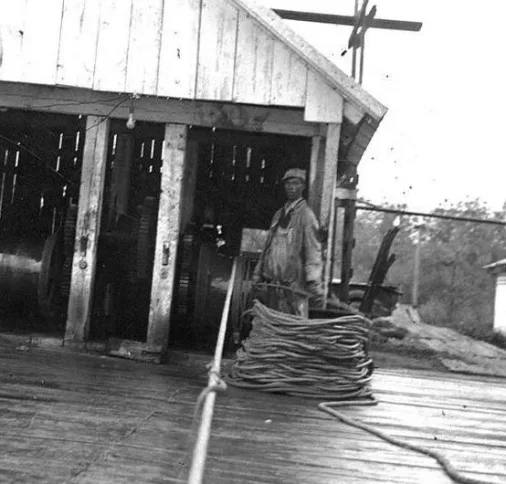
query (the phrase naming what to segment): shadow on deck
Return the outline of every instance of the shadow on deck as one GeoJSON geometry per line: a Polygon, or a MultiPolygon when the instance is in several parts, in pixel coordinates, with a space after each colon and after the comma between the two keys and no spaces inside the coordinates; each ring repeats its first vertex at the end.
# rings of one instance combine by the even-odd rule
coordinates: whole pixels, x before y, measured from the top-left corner
{"type": "MultiPolygon", "coordinates": [[[[195,400],[207,381],[204,364],[158,366],[111,358],[37,349],[21,351],[8,344],[0,344],[0,420],[2,431],[0,439],[0,481],[18,483],[166,483],[185,482],[188,444],[195,400]]],[[[339,423],[317,409],[317,402],[278,395],[267,395],[230,387],[226,395],[218,395],[205,477],[205,483],[373,483],[452,483],[433,459],[392,446],[360,430],[339,423]]],[[[468,476],[496,483],[506,483],[506,390],[503,380],[423,371],[383,370],[374,374],[373,389],[381,402],[378,406],[346,409],[347,414],[393,435],[444,452],[459,470],[468,476]]]]}

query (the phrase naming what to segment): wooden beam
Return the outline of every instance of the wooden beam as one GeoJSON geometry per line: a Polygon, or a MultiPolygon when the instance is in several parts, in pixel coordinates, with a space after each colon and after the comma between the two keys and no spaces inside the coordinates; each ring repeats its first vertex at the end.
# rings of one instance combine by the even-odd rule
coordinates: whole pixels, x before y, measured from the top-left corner
{"type": "Polygon", "coordinates": [[[318,169],[321,171],[321,179],[319,188],[319,199],[320,199],[318,216],[322,227],[328,229],[332,210],[337,173],[338,153],[340,138],[340,133],[341,125],[336,123],[329,123],[326,135],[325,147],[323,160],[320,160],[320,165],[318,169]]]}
{"type": "MultiPolygon", "coordinates": [[[[139,121],[185,124],[189,125],[258,132],[264,132],[297,136],[312,136],[320,134],[321,126],[316,123],[307,123],[304,119],[304,111],[300,109],[278,108],[211,102],[148,97],[144,96],[134,101],[135,118],[139,121]]],[[[127,119],[131,102],[130,95],[92,91],[86,89],[40,86],[0,81],[0,108],[13,108],[78,115],[110,116],[121,119],[127,119]]]]}
{"type": "Polygon", "coordinates": [[[340,131],[341,125],[337,123],[329,123],[325,139],[319,136],[313,137],[310,164],[309,187],[309,204],[317,216],[323,241],[324,266],[323,281],[326,295],[331,276],[333,253],[332,253],[334,233],[334,204],[337,170],[338,153],[340,138],[340,131]]]}
{"type": "Polygon", "coordinates": [[[354,226],[356,210],[355,205],[356,204],[355,200],[342,200],[341,203],[344,209],[343,234],[341,260],[341,281],[339,291],[339,300],[344,303],[349,303],[349,285],[352,275],[352,254],[354,243],[354,226]]]}
{"type": "Polygon", "coordinates": [[[106,168],[107,146],[110,121],[101,117],[88,116],[86,123],[86,136],[84,146],[75,243],[66,329],[65,336],[67,342],[82,342],[87,338],[90,324],[97,255],[97,249],[102,209],[102,203],[106,168]]]}
{"type": "Polygon", "coordinates": [[[181,212],[181,204],[183,179],[187,139],[187,126],[176,124],[167,124],[165,130],[164,149],[161,173],[161,187],[154,261],[147,343],[156,346],[161,345],[163,351],[166,347],[168,342],[170,323],[170,313],[173,294],[181,212]]]}
{"type": "Polygon", "coordinates": [[[340,124],[332,123],[328,125],[325,147],[325,151],[323,171],[322,189],[319,219],[322,230],[322,234],[325,238],[324,248],[324,262],[323,285],[326,296],[332,275],[331,274],[334,243],[333,245],[335,213],[335,195],[337,172],[338,154],[340,139],[340,124]]]}
{"type": "Polygon", "coordinates": [[[331,209],[337,174],[338,153],[340,138],[340,131],[341,125],[336,123],[331,123],[327,125],[325,136],[312,136],[312,142],[308,191],[308,202],[318,218],[320,224],[323,229],[328,229],[331,209]]]}
{"type": "Polygon", "coordinates": [[[308,187],[308,202],[314,213],[318,216],[320,209],[320,188],[322,184],[322,173],[320,167],[322,166],[325,149],[325,138],[320,135],[312,136],[311,152],[308,187]]]}
{"type": "MultiPolygon", "coordinates": [[[[351,26],[355,26],[357,20],[357,16],[350,16],[330,14],[311,12],[296,11],[280,9],[273,9],[274,12],[282,18],[288,20],[323,23],[327,24],[351,26]]],[[[373,18],[368,25],[368,28],[373,28],[393,30],[408,31],[416,32],[421,31],[422,23],[418,22],[386,19],[381,19],[373,18]]]]}

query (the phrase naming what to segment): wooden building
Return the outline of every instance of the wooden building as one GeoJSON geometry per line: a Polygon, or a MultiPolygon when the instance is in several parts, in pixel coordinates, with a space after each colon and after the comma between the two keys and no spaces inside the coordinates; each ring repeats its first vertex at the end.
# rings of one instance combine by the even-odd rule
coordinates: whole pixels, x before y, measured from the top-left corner
{"type": "MultiPolygon", "coordinates": [[[[4,214],[17,202],[23,181],[21,175],[26,159],[45,164],[54,177],[64,180],[52,200],[42,192],[35,198],[45,216],[44,235],[71,227],[72,233],[68,271],[68,310],[65,327],[65,342],[78,344],[89,339],[94,295],[100,282],[96,272],[100,263],[99,240],[124,222],[123,236],[131,231],[130,221],[145,237],[136,243],[136,255],[122,249],[121,236],[115,237],[115,246],[125,261],[126,269],[115,276],[127,280],[132,269],[148,289],[146,325],[134,339],[144,341],[156,353],[167,348],[173,301],[183,283],[175,280],[178,265],[184,265],[185,251],[179,246],[193,224],[202,224],[208,215],[222,218],[233,238],[232,252],[239,250],[240,232],[244,227],[262,228],[279,204],[279,181],[286,168],[297,166],[309,171],[308,197],[331,247],[336,179],[347,175],[347,188],[356,188],[356,167],[387,109],[295,33],[272,11],[247,0],[24,0],[14,2],[0,1],[0,134],[4,134],[0,154],[3,178],[0,205],[4,214]],[[39,147],[48,141],[45,132],[57,141],[38,160],[32,142],[35,137],[39,147]],[[72,215],[69,202],[77,202],[77,212],[72,215]]],[[[124,294],[114,305],[128,304],[129,294],[124,294]]],[[[113,290],[104,275],[102,293],[113,290]]],[[[326,250],[328,276],[331,251],[326,250]]]]}

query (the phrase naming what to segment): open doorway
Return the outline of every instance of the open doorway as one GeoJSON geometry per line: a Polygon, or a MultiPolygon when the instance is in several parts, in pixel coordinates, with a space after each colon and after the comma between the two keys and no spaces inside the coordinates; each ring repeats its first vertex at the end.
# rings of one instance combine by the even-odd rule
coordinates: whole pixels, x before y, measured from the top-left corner
{"type": "Polygon", "coordinates": [[[0,112],[0,294],[0,319],[2,331],[21,333],[30,332],[62,336],[64,331],[67,299],[63,282],[61,278],[64,261],[63,232],[69,206],[78,200],[85,131],[85,118],[78,116],[10,109],[0,112]]]}
{"type": "Polygon", "coordinates": [[[211,349],[214,345],[220,320],[234,256],[249,252],[249,266],[259,254],[252,247],[255,235],[267,230],[274,213],[284,202],[284,193],[280,180],[287,169],[295,167],[309,170],[311,143],[309,138],[202,128],[194,128],[189,131],[188,143],[191,159],[186,161],[191,173],[186,179],[185,214],[180,242],[170,337],[172,345],[195,349],[211,349]]]}
{"type": "Polygon", "coordinates": [[[160,194],[160,179],[164,133],[164,124],[138,122],[133,130],[127,129],[123,120],[112,120],[110,129],[100,235],[98,244],[96,276],[93,298],[93,311],[90,328],[90,339],[104,340],[110,337],[140,341],[146,341],[149,313],[158,209],[160,194]]]}

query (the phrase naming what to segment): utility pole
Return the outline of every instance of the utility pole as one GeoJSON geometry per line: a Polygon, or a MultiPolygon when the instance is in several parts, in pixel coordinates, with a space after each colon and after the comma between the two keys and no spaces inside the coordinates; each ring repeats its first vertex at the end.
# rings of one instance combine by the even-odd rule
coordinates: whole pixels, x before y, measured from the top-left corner
{"type": "Polygon", "coordinates": [[[278,9],[274,9],[274,12],[284,19],[291,20],[349,26],[353,27],[347,47],[352,49],[352,75],[353,79],[361,84],[363,82],[364,70],[365,35],[369,28],[416,32],[420,31],[422,26],[422,22],[417,22],[376,18],[377,9],[375,5],[368,11],[367,9],[369,0],[362,0],[361,5],[359,0],[355,0],[354,15],[350,16],[297,11],[278,9]],[[360,50],[360,56],[358,60],[358,73],[357,70],[357,57],[360,50]]]}
{"type": "Polygon", "coordinates": [[[414,263],[413,280],[412,289],[412,305],[415,309],[418,305],[419,290],[420,268],[420,248],[421,236],[420,232],[421,226],[417,224],[416,231],[414,237],[415,248],[414,263]]]}

